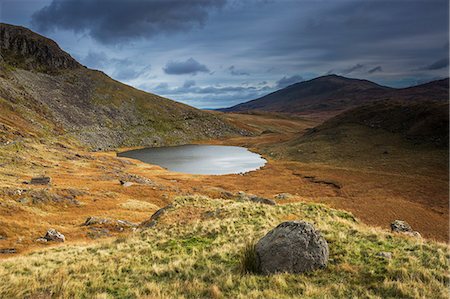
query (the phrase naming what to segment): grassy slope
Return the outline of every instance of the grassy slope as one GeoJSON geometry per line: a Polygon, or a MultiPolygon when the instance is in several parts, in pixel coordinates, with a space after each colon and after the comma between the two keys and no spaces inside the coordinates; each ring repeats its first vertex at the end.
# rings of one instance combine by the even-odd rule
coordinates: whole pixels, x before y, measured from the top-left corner
{"type": "Polygon", "coordinates": [[[448,298],[448,247],[443,244],[393,235],[361,224],[350,214],[315,204],[295,203],[271,206],[193,196],[176,198],[172,209],[160,221],[156,228],[99,244],[86,246],[69,246],[57,247],[0,262],[0,272],[3,282],[0,286],[0,297],[19,297],[134,298],[138,297],[159,298],[218,298],[223,297],[227,298],[356,297],[382,298],[391,297],[414,298],[448,298]],[[245,245],[253,238],[259,238],[282,221],[302,218],[313,223],[321,230],[330,247],[330,261],[326,269],[303,275],[280,274],[271,276],[241,274],[240,261],[245,245]],[[376,255],[383,251],[393,252],[393,257],[390,261],[376,255]],[[218,211],[216,217],[208,218],[204,215],[209,211],[218,211]]]}

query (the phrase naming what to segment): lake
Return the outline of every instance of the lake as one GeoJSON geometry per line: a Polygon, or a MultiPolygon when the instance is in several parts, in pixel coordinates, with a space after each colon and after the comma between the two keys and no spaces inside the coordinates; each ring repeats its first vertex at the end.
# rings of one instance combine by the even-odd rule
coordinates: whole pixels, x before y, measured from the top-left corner
{"type": "Polygon", "coordinates": [[[230,146],[206,145],[183,145],[177,146],[151,148],[146,148],[118,153],[118,157],[124,157],[136,159],[146,163],[158,165],[172,171],[193,174],[219,175],[243,173],[258,169],[266,164],[266,160],[259,155],[250,151],[244,147],[230,146]]]}

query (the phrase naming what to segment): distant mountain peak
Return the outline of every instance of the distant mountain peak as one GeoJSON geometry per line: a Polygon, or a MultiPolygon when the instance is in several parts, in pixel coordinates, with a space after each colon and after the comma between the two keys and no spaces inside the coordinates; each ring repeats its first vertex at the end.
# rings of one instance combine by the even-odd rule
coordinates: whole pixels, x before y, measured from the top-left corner
{"type": "Polygon", "coordinates": [[[38,34],[24,27],[0,23],[0,47],[1,53],[0,60],[1,60],[13,66],[31,70],[46,72],[52,72],[64,69],[74,69],[82,66],[67,53],[62,50],[54,41],[38,34]]]}
{"type": "Polygon", "coordinates": [[[242,112],[249,111],[263,111],[289,113],[298,113],[302,114],[321,112],[337,112],[351,108],[363,104],[387,99],[406,100],[422,100],[426,99],[431,100],[444,101],[448,101],[448,80],[441,80],[410,88],[398,89],[382,86],[374,82],[363,79],[349,78],[334,74],[329,74],[309,80],[296,83],[249,102],[239,104],[229,108],[220,109],[218,110],[227,112],[238,111],[242,112]]]}

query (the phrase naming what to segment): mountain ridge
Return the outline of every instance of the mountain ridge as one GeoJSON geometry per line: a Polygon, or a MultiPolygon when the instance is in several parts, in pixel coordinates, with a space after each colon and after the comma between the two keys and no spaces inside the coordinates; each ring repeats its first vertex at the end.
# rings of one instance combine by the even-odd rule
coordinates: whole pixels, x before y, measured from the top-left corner
{"type": "Polygon", "coordinates": [[[236,134],[245,134],[241,130],[228,123],[219,116],[131,87],[113,79],[101,72],[84,67],[63,50],[53,41],[22,27],[1,23],[0,28],[0,40],[2,44],[2,58],[0,62],[0,110],[4,112],[0,117],[0,123],[3,128],[0,132],[0,143],[12,142],[20,137],[67,135],[94,149],[100,149],[135,146],[156,146],[186,143],[203,138],[216,138],[236,134]]]}
{"type": "Polygon", "coordinates": [[[263,111],[289,113],[310,113],[328,111],[342,111],[359,105],[377,101],[390,99],[401,100],[439,100],[448,99],[448,78],[434,81],[411,87],[399,89],[383,86],[371,81],[364,79],[347,78],[342,76],[334,75],[326,75],[309,80],[296,83],[256,99],[227,108],[217,109],[220,111],[227,112],[263,111]],[[434,91],[434,95],[429,93],[434,91]]]}

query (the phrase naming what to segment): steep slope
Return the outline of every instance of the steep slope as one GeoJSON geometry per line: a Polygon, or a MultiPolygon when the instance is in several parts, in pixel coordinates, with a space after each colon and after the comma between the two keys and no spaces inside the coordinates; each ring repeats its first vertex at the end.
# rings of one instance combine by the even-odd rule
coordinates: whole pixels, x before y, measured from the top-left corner
{"type": "Polygon", "coordinates": [[[82,66],[69,55],[60,49],[56,43],[25,28],[0,23],[1,60],[0,65],[0,142],[7,143],[19,138],[33,136],[39,137],[59,135],[68,135],[93,148],[101,148],[144,145],[149,146],[184,143],[197,139],[216,137],[239,133],[237,129],[217,116],[125,85],[112,79],[101,72],[88,69],[82,66]]]}
{"type": "Polygon", "coordinates": [[[329,75],[294,84],[282,89],[257,99],[228,108],[222,109],[220,111],[229,112],[242,112],[255,110],[262,111],[293,113],[300,113],[304,114],[312,112],[335,111],[340,111],[360,105],[376,101],[389,99],[396,100],[437,100],[444,101],[448,100],[448,79],[441,80],[413,87],[401,89],[397,89],[381,86],[377,84],[366,80],[352,79],[334,75],[329,75]]]}

